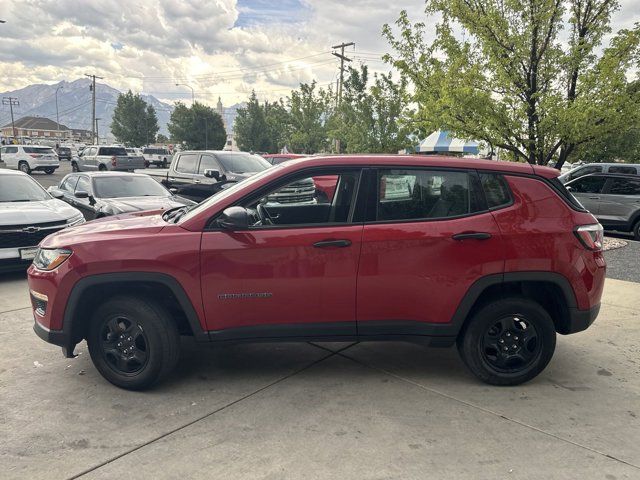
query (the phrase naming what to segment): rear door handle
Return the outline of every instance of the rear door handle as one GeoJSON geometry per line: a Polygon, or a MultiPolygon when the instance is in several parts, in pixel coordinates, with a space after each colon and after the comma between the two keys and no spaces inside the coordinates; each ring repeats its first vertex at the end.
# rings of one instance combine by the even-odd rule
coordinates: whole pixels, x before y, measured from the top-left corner
{"type": "Polygon", "coordinates": [[[452,239],[457,240],[464,240],[468,239],[485,240],[491,238],[491,234],[486,232],[467,232],[465,233],[461,233],[452,235],[452,239]]]}
{"type": "Polygon", "coordinates": [[[590,199],[598,200],[601,198],[599,197],[587,197],[590,199]]]}
{"type": "Polygon", "coordinates": [[[317,248],[338,247],[346,247],[350,246],[352,242],[350,240],[342,239],[340,240],[325,240],[314,243],[313,246],[317,248]]]}

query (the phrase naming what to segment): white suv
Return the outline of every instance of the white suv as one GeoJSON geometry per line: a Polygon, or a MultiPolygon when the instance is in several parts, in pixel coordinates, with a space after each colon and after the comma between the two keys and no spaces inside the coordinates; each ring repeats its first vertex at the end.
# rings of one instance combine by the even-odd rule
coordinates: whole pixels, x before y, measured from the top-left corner
{"type": "Polygon", "coordinates": [[[58,157],[51,146],[37,145],[6,145],[0,149],[2,160],[4,161],[6,168],[19,170],[25,173],[29,174],[33,171],[43,171],[47,174],[53,174],[56,169],[60,167],[58,157]]]}

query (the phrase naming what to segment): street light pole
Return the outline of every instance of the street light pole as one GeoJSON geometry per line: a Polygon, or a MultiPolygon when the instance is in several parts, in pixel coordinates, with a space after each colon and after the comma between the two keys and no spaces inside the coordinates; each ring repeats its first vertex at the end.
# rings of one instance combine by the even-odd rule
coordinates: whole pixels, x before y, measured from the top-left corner
{"type": "Polygon", "coordinates": [[[59,85],[56,89],[55,94],[56,113],[57,133],[57,138],[59,141],[60,137],[60,127],[59,120],[58,99],[58,91],[63,88],[63,85],[59,85]]]}
{"type": "Polygon", "coordinates": [[[98,145],[100,144],[99,139],[98,122],[102,118],[96,117],[95,120],[95,126],[96,140],[96,144],[98,145]]]}
{"type": "Polygon", "coordinates": [[[194,88],[191,86],[187,84],[181,83],[177,83],[174,85],[179,86],[184,86],[190,88],[192,93],[192,107],[195,102],[195,97],[194,88]]]}

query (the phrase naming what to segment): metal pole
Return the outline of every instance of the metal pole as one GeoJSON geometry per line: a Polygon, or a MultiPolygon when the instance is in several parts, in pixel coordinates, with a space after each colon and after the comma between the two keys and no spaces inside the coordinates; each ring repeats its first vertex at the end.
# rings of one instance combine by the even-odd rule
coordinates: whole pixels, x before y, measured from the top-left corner
{"type": "Polygon", "coordinates": [[[95,143],[99,145],[99,138],[98,121],[102,119],[100,118],[96,118],[95,120],[95,124],[96,140],[98,141],[95,143]]]}
{"type": "MultiPolygon", "coordinates": [[[[344,55],[345,47],[350,46],[355,46],[355,42],[349,42],[345,43],[331,47],[334,49],[340,48],[341,52],[340,54],[333,52],[331,54],[339,58],[340,58],[340,70],[339,85],[337,95],[338,98],[337,103],[338,108],[340,107],[342,98],[343,83],[344,77],[344,62],[346,61],[351,62],[352,60],[344,55]]],[[[337,153],[340,153],[341,146],[340,145],[340,140],[336,138],[336,147],[337,153]]]]}
{"type": "Polygon", "coordinates": [[[86,74],[84,75],[92,79],[92,83],[90,87],[92,94],[92,143],[95,144],[96,142],[96,133],[95,129],[96,121],[96,78],[103,79],[103,77],[98,77],[95,75],[86,74]]]}
{"type": "Polygon", "coordinates": [[[10,107],[11,117],[12,129],[14,140],[14,142],[17,141],[17,132],[15,126],[13,108],[14,105],[19,105],[19,100],[15,97],[3,97],[2,102],[3,105],[9,105],[10,107]]]}
{"type": "Polygon", "coordinates": [[[57,133],[57,137],[59,141],[60,138],[60,129],[59,119],[58,98],[58,92],[63,86],[61,85],[59,86],[58,86],[55,92],[56,113],[57,133]]]}

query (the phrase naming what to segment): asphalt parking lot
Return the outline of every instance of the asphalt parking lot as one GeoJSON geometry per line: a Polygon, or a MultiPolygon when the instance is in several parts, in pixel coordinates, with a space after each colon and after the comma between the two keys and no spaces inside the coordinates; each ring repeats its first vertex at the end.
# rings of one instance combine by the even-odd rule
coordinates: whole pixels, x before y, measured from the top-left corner
{"type": "Polygon", "coordinates": [[[184,341],[183,355],[174,376],[154,390],[140,393],[121,390],[107,383],[93,368],[85,344],[78,346],[78,359],[64,359],[58,349],[36,338],[23,274],[0,276],[0,328],[2,364],[0,370],[0,454],[3,460],[3,478],[112,478],[136,476],[143,478],[393,478],[640,479],[640,284],[608,279],[601,314],[594,326],[581,334],[559,338],[555,357],[545,371],[530,383],[514,388],[496,388],[479,383],[463,366],[454,349],[430,349],[402,343],[333,344],[259,344],[206,348],[184,341]]]}

